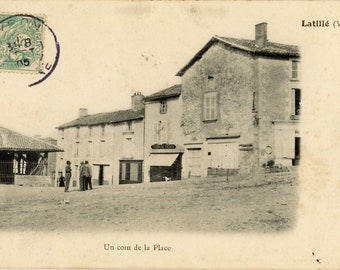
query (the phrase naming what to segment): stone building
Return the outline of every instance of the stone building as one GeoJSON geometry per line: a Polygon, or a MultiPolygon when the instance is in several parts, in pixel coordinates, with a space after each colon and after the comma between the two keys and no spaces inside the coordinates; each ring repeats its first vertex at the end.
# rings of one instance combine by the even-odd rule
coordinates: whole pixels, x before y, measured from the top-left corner
{"type": "Polygon", "coordinates": [[[262,23],[255,26],[255,40],[249,40],[215,36],[176,74],[182,78],[182,90],[181,97],[183,105],[182,124],[184,135],[184,158],[185,170],[184,177],[231,173],[239,170],[243,173],[252,173],[263,166],[275,164],[285,166],[297,165],[300,158],[300,148],[299,121],[301,96],[300,77],[300,54],[297,46],[274,43],[267,40],[267,23],[262,23]]]}
{"type": "Polygon", "coordinates": [[[143,151],[144,129],[144,107],[143,100],[144,96],[139,92],[131,96],[131,109],[104,113],[89,115],[87,109],[80,109],[78,118],[68,123],[58,126],[58,146],[65,150],[63,153],[58,154],[57,168],[58,172],[64,172],[65,164],[67,160],[71,161],[73,172],[72,176],[74,185],[79,184],[79,167],[81,162],[87,160],[92,166],[93,177],[92,177],[94,185],[134,183],[142,182],[143,176],[143,151]]]}
{"type": "Polygon", "coordinates": [[[182,178],[182,172],[183,138],[184,140],[183,132],[181,128],[182,102],[181,95],[181,85],[176,85],[157,92],[149,96],[145,97],[144,101],[145,105],[145,136],[144,151],[145,155],[144,160],[144,181],[147,182],[164,181],[166,177],[172,180],[178,180],[182,178]]]}

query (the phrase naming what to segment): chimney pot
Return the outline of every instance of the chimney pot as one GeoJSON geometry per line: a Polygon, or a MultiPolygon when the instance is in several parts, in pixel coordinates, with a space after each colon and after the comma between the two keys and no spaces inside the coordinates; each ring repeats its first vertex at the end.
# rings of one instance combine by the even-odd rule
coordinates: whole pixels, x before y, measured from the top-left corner
{"type": "Polygon", "coordinates": [[[261,48],[266,47],[267,43],[267,23],[265,22],[258,24],[255,25],[255,43],[257,47],[261,48]]]}

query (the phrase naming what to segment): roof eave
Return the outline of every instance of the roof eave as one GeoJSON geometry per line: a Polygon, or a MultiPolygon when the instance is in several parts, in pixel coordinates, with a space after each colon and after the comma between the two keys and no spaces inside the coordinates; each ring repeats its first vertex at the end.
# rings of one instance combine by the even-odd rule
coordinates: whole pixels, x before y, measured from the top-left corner
{"type": "Polygon", "coordinates": [[[17,152],[64,152],[64,150],[62,149],[32,149],[28,148],[30,149],[18,148],[1,148],[0,151],[4,151],[17,152]]]}
{"type": "Polygon", "coordinates": [[[226,41],[217,36],[213,36],[205,46],[197,53],[194,56],[181,70],[177,72],[176,76],[183,76],[188,69],[198,60],[202,58],[203,54],[216,42],[220,42],[227,46],[258,56],[262,56],[279,57],[283,58],[296,57],[300,57],[300,53],[280,53],[262,52],[250,49],[241,45],[226,41]]]}
{"type": "Polygon", "coordinates": [[[203,56],[203,54],[212,46],[210,45],[214,44],[217,40],[215,36],[211,38],[202,49],[197,52],[194,56],[182,69],[177,72],[176,76],[180,76],[184,75],[184,74],[188,68],[189,68],[199,59],[203,56]]]}
{"type": "Polygon", "coordinates": [[[166,99],[180,96],[181,94],[182,93],[177,93],[175,94],[170,94],[161,96],[149,97],[144,98],[144,101],[149,102],[147,101],[152,101],[166,99]]]}

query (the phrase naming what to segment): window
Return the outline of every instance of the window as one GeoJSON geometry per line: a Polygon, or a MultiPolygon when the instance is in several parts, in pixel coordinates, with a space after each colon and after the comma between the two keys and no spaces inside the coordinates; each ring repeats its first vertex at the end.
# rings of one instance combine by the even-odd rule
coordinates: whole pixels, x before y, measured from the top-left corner
{"type": "Polygon", "coordinates": [[[253,92],[253,99],[252,108],[252,112],[256,112],[256,92],[253,92]]]}
{"type": "Polygon", "coordinates": [[[155,136],[154,141],[159,144],[168,143],[168,125],[167,121],[159,121],[154,124],[154,134],[155,136]]]}
{"type": "Polygon", "coordinates": [[[300,77],[300,62],[298,61],[292,61],[292,71],[291,78],[294,79],[299,79],[300,77]]]}
{"type": "Polygon", "coordinates": [[[79,142],[76,142],[74,146],[74,157],[77,157],[75,158],[79,157],[79,142]]]}
{"type": "Polygon", "coordinates": [[[77,127],[76,130],[76,138],[79,138],[80,128],[81,127],[77,127]]]}
{"type": "Polygon", "coordinates": [[[133,129],[132,125],[132,121],[127,121],[126,124],[126,131],[132,131],[133,129]]]}
{"type": "Polygon", "coordinates": [[[105,125],[103,125],[105,124],[101,125],[101,136],[104,137],[105,135],[105,125]]]}
{"type": "Polygon", "coordinates": [[[92,135],[92,127],[90,126],[89,125],[88,130],[89,131],[88,135],[89,139],[92,135]]]}
{"type": "Polygon", "coordinates": [[[163,114],[167,113],[167,104],[166,100],[161,100],[160,105],[160,113],[163,114]]]}
{"type": "Polygon", "coordinates": [[[132,158],[133,156],[133,141],[131,137],[127,137],[129,138],[125,138],[123,142],[123,156],[126,158],[132,158]]]}
{"type": "Polygon", "coordinates": [[[99,151],[100,157],[104,157],[105,153],[105,141],[103,140],[101,141],[100,142],[99,147],[99,151]]]}
{"type": "Polygon", "coordinates": [[[215,92],[204,93],[204,107],[203,105],[204,111],[204,120],[216,120],[217,118],[217,93],[215,92]]]}
{"type": "Polygon", "coordinates": [[[89,157],[91,156],[92,152],[92,141],[88,141],[87,147],[87,151],[86,156],[89,157]]]}
{"type": "Polygon", "coordinates": [[[296,115],[300,115],[301,111],[301,89],[293,89],[293,115],[298,116],[296,115]]]}
{"type": "Polygon", "coordinates": [[[59,131],[61,131],[61,139],[64,139],[64,129],[63,128],[59,131]]]}

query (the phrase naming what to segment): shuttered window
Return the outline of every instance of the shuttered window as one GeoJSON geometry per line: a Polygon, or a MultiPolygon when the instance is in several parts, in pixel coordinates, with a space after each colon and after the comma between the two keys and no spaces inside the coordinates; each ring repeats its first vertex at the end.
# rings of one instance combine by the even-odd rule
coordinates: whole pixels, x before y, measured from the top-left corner
{"type": "Polygon", "coordinates": [[[166,143],[168,143],[168,122],[166,121],[159,121],[155,123],[154,124],[154,139],[155,143],[161,144],[166,143]]]}
{"type": "Polygon", "coordinates": [[[216,120],[217,118],[217,93],[215,92],[204,93],[204,120],[216,120]]]}

